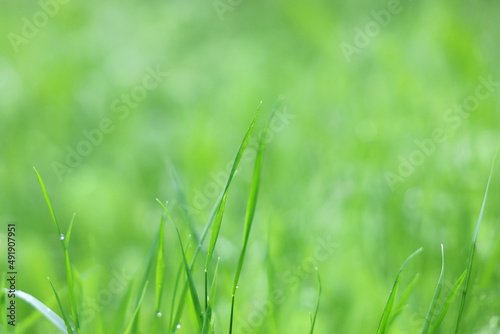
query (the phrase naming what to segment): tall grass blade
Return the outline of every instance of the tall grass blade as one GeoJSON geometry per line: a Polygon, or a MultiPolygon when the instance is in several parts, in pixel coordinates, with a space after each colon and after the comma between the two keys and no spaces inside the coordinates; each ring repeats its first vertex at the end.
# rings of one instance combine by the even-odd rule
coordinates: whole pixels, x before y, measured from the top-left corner
{"type": "MultiPolygon", "coordinates": [[[[79,329],[79,321],[77,309],[77,302],[75,298],[74,291],[74,287],[72,271],[68,250],[67,244],[64,239],[65,239],[64,235],[61,232],[61,230],[57,220],[50,200],[45,186],[41,177],[35,167],[33,167],[36,174],[47,204],[55,225],[58,232],[61,243],[63,248],[65,259],[65,268],[68,288],[71,311],[77,332],[79,329]]],[[[68,231],[71,233],[73,218],[68,231]]]]}
{"type": "Polygon", "coordinates": [[[73,215],[69,225],[68,231],[64,239],[65,240],[66,248],[68,248],[70,240],[72,230],[73,226],[74,220],[76,213],[73,213],[73,215]]]}
{"type": "Polygon", "coordinates": [[[418,281],[420,277],[420,274],[416,274],[416,275],[402,294],[398,301],[395,305],[393,309],[391,317],[389,321],[390,325],[396,318],[405,308],[407,306],[407,302],[412,291],[418,281]]]}
{"type": "Polygon", "coordinates": [[[215,299],[217,283],[217,278],[218,268],[220,260],[220,258],[219,258],[216,265],[213,279],[210,290],[210,297],[208,303],[206,314],[204,320],[203,328],[202,330],[202,334],[207,334],[210,332],[213,318],[213,312],[215,304],[215,299]]]}
{"type": "MultiPolygon", "coordinates": [[[[65,323],[65,321],[48,307],[36,298],[29,294],[25,292],[20,290],[16,290],[16,298],[20,298],[30,305],[35,309],[42,315],[59,329],[62,333],[67,333],[67,329],[65,323]]],[[[9,290],[4,289],[5,294],[7,294],[9,290]]],[[[6,329],[4,332],[8,333],[6,329]]]]}
{"type": "Polygon", "coordinates": [[[222,196],[222,199],[219,206],[218,206],[214,222],[212,229],[206,260],[205,267],[205,301],[207,298],[207,292],[208,270],[219,234],[220,230],[225,207],[225,204],[229,187],[235,173],[246,148],[255,124],[256,118],[260,109],[262,102],[259,105],[250,125],[241,143],[236,156],[234,160],[233,165],[222,196]]]}
{"type": "Polygon", "coordinates": [[[322,292],[322,286],[320,277],[318,269],[316,268],[318,283],[318,298],[314,314],[311,320],[311,325],[310,334],[313,334],[316,321],[320,303],[320,300],[322,292]]]}
{"type": "Polygon", "coordinates": [[[244,260],[255,213],[261,177],[262,163],[263,156],[267,134],[272,119],[281,102],[282,101],[278,101],[273,108],[268,118],[260,138],[258,149],[255,160],[254,168],[250,192],[247,204],[244,231],[243,241],[232,289],[232,297],[229,333],[231,334],[232,330],[234,311],[234,303],[235,295],[244,260]]]}
{"type": "MultiPolygon", "coordinates": [[[[197,246],[190,265],[190,270],[193,271],[196,260],[200,252],[204,242],[208,234],[209,228],[214,223],[217,213],[222,204],[225,192],[226,194],[228,189],[224,188],[221,194],[218,198],[211,211],[211,213],[204,227],[200,236],[200,240],[197,246]]],[[[186,280],[183,287],[180,297],[180,302],[178,306],[174,320],[174,324],[178,324],[182,315],[183,309],[183,303],[184,297],[187,292],[188,284],[188,280],[186,280]]],[[[236,162],[240,162],[236,160],[233,164],[233,167],[227,181],[226,186],[230,185],[232,179],[236,170],[237,166],[236,162]]],[[[261,102],[258,107],[254,120],[260,108],[261,102]]],[[[240,151],[242,148],[243,140],[240,146],[240,151]]],[[[204,281],[207,282],[207,276],[204,281]]],[[[204,294],[207,294],[206,290],[204,294]]],[[[237,155],[239,155],[239,150],[237,155]]],[[[244,146],[246,147],[246,143],[244,146]]],[[[160,201],[160,205],[162,205],[160,201]]]]}
{"type": "Polygon", "coordinates": [[[435,332],[441,323],[445,316],[461,286],[466,276],[466,269],[457,280],[454,285],[452,289],[446,299],[444,303],[431,328],[428,333],[431,334],[435,332]]]}
{"type": "Polygon", "coordinates": [[[387,302],[381,319],[378,327],[377,334],[383,334],[387,333],[388,329],[389,321],[390,320],[394,304],[398,288],[400,276],[401,273],[407,264],[414,256],[422,251],[422,247],[408,257],[400,269],[398,273],[392,289],[389,298],[387,302]]]}
{"type": "Polygon", "coordinates": [[[190,291],[192,298],[194,309],[195,307],[196,316],[200,330],[202,329],[203,323],[203,314],[201,309],[201,305],[199,301],[198,294],[195,286],[190,267],[187,261],[181,237],[177,226],[173,218],[167,208],[157,199],[158,203],[161,205],[165,212],[172,222],[175,228],[178,238],[183,258],[184,265],[188,279],[190,291]]]}
{"type": "Polygon", "coordinates": [[[146,281],[142,289],[142,291],[133,315],[129,324],[124,332],[124,334],[129,334],[134,326],[135,323],[138,323],[136,322],[139,312],[140,308],[141,308],[146,290],[147,289],[148,281],[146,281]]]}
{"type": "Polygon", "coordinates": [[[497,149],[491,168],[481,209],[472,240],[469,254],[464,288],[459,308],[456,325],[455,334],[457,334],[459,330],[460,325],[463,315],[467,295],[471,276],[472,270],[473,261],[475,253],[477,239],[483,216],[487,200],[489,189],[497,159],[500,151],[500,145],[497,149]]]}
{"type": "Polygon", "coordinates": [[[426,317],[424,323],[421,333],[422,334],[428,334],[431,323],[437,303],[439,299],[444,281],[444,248],[442,243],[441,245],[441,258],[442,260],[441,271],[437,286],[426,317]]]}
{"type": "Polygon", "coordinates": [[[66,326],[66,330],[68,334],[74,334],[73,328],[71,326],[68,318],[65,312],[62,304],[58,294],[50,279],[47,277],[52,288],[59,306],[62,313],[63,318],[65,326],[66,326]]]}
{"type": "Polygon", "coordinates": [[[164,281],[165,268],[164,249],[164,215],[162,215],[160,224],[160,228],[158,238],[158,250],[157,254],[156,275],[156,311],[157,315],[161,316],[161,303],[163,291],[164,281]]]}

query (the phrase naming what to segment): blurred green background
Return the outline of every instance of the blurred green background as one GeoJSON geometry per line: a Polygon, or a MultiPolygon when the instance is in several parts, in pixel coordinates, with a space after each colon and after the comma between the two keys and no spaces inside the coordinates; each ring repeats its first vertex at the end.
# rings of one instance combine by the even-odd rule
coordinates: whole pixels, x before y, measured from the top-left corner
{"type": "MultiPolygon", "coordinates": [[[[284,96],[265,154],[261,189],[254,226],[236,300],[236,333],[303,333],[309,330],[309,316],[316,304],[316,278],[312,268],[317,265],[324,283],[316,333],[375,333],[398,268],[408,255],[420,247],[425,248],[402,275],[402,288],[419,272],[421,276],[405,310],[392,325],[391,333],[419,333],[440,273],[440,243],[445,247],[446,281],[452,284],[464,270],[491,163],[498,143],[500,62],[498,1],[405,1],[401,2],[263,1],[66,1],[40,1],[2,2],[0,26],[0,184],[1,254],[5,254],[6,224],[17,223],[18,287],[58,310],[47,277],[63,292],[65,284],[64,261],[55,230],[32,167],[36,166],[43,178],[64,231],[74,211],[76,215],[69,255],[84,281],[84,303],[106,289],[117,273],[139,279],[162,212],[155,199],[169,200],[185,241],[190,232],[167,167],[174,166],[184,187],[190,215],[200,232],[221,188],[219,184],[261,99],[263,103],[252,145],[278,96],[284,96]],[[271,290],[284,293],[270,313],[266,305],[271,290]],[[162,72],[154,89],[150,71],[162,72]],[[71,150],[85,152],[68,159],[71,150]],[[326,243],[328,252],[318,253],[326,243]],[[93,134],[94,145],[85,135],[93,134]]],[[[497,169],[478,242],[477,254],[462,333],[499,333],[499,270],[500,176],[497,169]]],[[[245,207],[250,183],[255,149],[249,148],[230,191],[216,256],[221,258],[216,327],[218,333],[227,333],[231,286],[242,238],[245,207]]],[[[168,314],[174,277],[181,259],[173,225],[166,224],[167,285],[164,298],[164,314],[168,314]]],[[[18,333],[55,333],[54,327],[23,302],[18,300],[18,333]]],[[[100,304],[104,325],[112,332],[125,329],[113,319],[126,291],[123,287],[100,304]]],[[[149,333],[154,319],[154,289],[150,286],[142,312],[142,333],[149,333]]],[[[456,300],[439,333],[453,331],[458,306],[456,300]]],[[[193,333],[193,318],[185,311],[180,333],[193,333]]],[[[202,292],[202,262],[195,273],[202,292]]]]}

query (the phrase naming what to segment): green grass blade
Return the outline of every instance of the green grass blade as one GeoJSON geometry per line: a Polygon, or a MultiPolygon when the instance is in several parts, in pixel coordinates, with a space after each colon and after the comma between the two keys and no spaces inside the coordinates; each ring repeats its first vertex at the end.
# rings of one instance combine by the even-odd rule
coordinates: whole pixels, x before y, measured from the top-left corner
{"type": "Polygon", "coordinates": [[[156,269],[156,312],[158,316],[161,316],[161,303],[163,291],[164,281],[165,268],[164,249],[164,215],[162,215],[158,239],[159,243],[158,244],[157,260],[156,269]]]}
{"type": "MultiPolygon", "coordinates": [[[[46,188],[42,179],[35,167],[33,167],[36,174],[47,204],[53,220],[59,235],[59,238],[63,248],[65,259],[65,267],[69,296],[71,311],[77,332],[79,329],[79,321],[77,309],[77,304],[74,293],[74,288],[72,270],[70,261],[69,256],[67,244],[64,239],[65,239],[64,235],[62,234],[47,192],[46,188]]],[[[69,232],[71,232],[72,222],[73,224],[73,218],[70,224],[69,232]]]]}
{"type": "Polygon", "coordinates": [[[133,327],[136,322],[137,316],[138,318],[139,311],[143,302],[144,296],[147,288],[148,282],[149,281],[146,281],[142,289],[142,291],[133,315],[131,320],[129,323],[129,324],[124,332],[124,334],[127,334],[131,332],[133,327]]]}
{"type": "Polygon", "coordinates": [[[428,334],[436,306],[439,299],[444,281],[444,248],[442,243],[441,246],[441,256],[442,262],[441,271],[437,286],[426,317],[424,323],[421,333],[422,334],[428,334]]]}
{"type": "Polygon", "coordinates": [[[311,325],[310,334],[313,334],[316,321],[320,303],[320,300],[322,292],[322,288],[321,281],[318,269],[316,268],[318,283],[318,298],[314,314],[311,320],[311,325]]]}
{"type": "Polygon", "coordinates": [[[210,297],[208,303],[206,314],[204,320],[202,332],[202,334],[208,334],[210,331],[213,318],[213,312],[215,304],[215,299],[217,283],[217,278],[218,268],[220,260],[220,258],[219,258],[216,265],[210,291],[210,297]]]}
{"type": "MultiPolygon", "coordinates": [[[[20,290],[16,290],[16,298],[20,298],[30,305],[35,309],[42,315],[59,329],[62,333],[67,333],[67,329],[65,323],[65,321],[48,307],[36,298],[29,294],[25,292],[20,290]]],[[[5,288],[5,293],[9,292],[5,288]]],[[[4,333],[7,333],[6,329],[4,333]]]]}
{"type": "Polygon", "coordinates": [[[444,303],[431,328],[428,333],[431,334],[435,332],[441,323],[445,316],[461,286],[466,276],[466,269],[457,280],[454,285],[452,289],[446,299],[444,303]]]}
{"type": "Polygon", "coordinates": [[[187,261],[181,237],[177,226],[173,218],[167,208],[157,199],[158,202],[162,207],[167,215],[173,223],[177,234],[182,253],[185,270],[188,277],[189,286],[194,308],[196,313],[199,327],[201,331],[203,324],[203,314],[201,310],[201,305],[199,300],[197,291],[195,286],[190,267],[187,261]]]}
{"type": "Polygon", "coordinates": [[[69,320],[65,312],[62,304],[58,294],[50,279],[47,277],[52,288],[59,306],[62,313],[63,318],[65,326],[66,326],[66,330],[68,334],[72,334],[75,333],[72,328],[70,324],[69,320]]]}
{"type": "Polygon", "coordinates": [[[486,188],[484,197],[479,216],[476,226],[471,245],[469,254],[464,288],[459,308],[456,325],[455,334],[458,334],[460,324],[462,319],[467,295],[471,276],[472,270],[473,261],[475,253],[477,239],[483,216],[486,204],[490,186],[496,163],[500,149],[500,145],[497,149],[491,168],[486,188]]]}
{"type": "Polygon", "coordinates": [[[70,222],[70,223],[67,234],[66,235],[64,239],[65,241],[66,248],[68,248],[70,240],[72,230],[73,226],[73,224],[76,213],[74,213],[70,222]]]}
{"type": "MultiPolygon", "coordinates": [[[[180,316],[177,311],[175,316],[179,315],[179,318],[176,317],[174,322],[175,303],[179,286],[181,279],[182,272],[184,271],[184,262],[182,259],[179,265],[175,281],[174,286],[172,297],[170,314],[169,321],[169,333],[175,333],[175,332],[179,324],[180,316]]],[[[179,301],[178,308],[182,309],[184,304],[185,293],[187,292],[187,284],[184,285],[183,293],[181,294],[182,298],[179,301]]],[[[186,244],[185,253],[189,249],[190,245],[191,238],[189,238],[186,244]]],[[[191,269],[192,272],[192,268],[191,269]]]]}
{"type": "Polygon", "coordinates": [[[400,313],[404,310],[407,305],[407,302],[412,291],[418,281],[420,277],[420,274],[417,274],[402,294],[398,301],[395,305],[390,319],[389,324],[391,324],[400,313]]]}
{"type": "Polygon", "coordinates": [[[383,334],[387,333],[388,329],[389,321],[391,317],[392,312],[399,283],[400,275],[403,270],[407,264],[414,256],[422,251],[422,247],[408,257],[400,269],[398,273],[389,297],[384,310],[383,314],[378,327],[377,334],[383,334]]]}
{"type": "Polygon", "coordinates": [[[40,185],[47,204],[54,223],[59,234],[59,236],[63,234],[62,233],[57,220],[48,195],[46,188],[40,175],[36,169],[37,168],[33,167],[34,170],[38,179],[40,185]]]}
{"type": "Polygon", "coordinates": [[[234,312],[234,300],[244,260],[255,213],[260,184],[262,165],[263,155],[269,127],[272,119],[281,102],[280,100],[273,108],[269,116],[260,138],[258,149],[255,160],[254,168],[250,192],[247,204],[244,231],[243,241],[232,289],[232,298],[230,318],[230,324],[229,333],[232,333],[232,329],[234,312]]]}
{"type": "Polygon", "coordinates": [[[236,156],[234,160],[233,165],[222,196],[222,200],[219,205],[212,229],[206,261],[205,268],[207,270],[210,264],[218,237],[220,231],[222,219],[224,211],[225,204],[229,187],[237,168],[243,155],[251,135],[253,129],[255,124],[256,118],[260,109],[262,102],[259,105],[250,125],[241,143],[236,156]]]}

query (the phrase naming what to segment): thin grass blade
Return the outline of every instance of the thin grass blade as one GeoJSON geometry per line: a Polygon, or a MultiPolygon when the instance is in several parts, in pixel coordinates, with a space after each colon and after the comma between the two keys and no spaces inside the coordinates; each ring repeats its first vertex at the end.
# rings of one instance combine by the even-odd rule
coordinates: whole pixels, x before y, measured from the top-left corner
{"type": "Polygon", "coordinates": [[[142,291],[133,315],[131,320],[124,333],[125,334],[127,334],[131,332],[133,327],[136,322],[136,318],[138,317],[139,311],[142,305],[145,293],[147,288],[148,282],[149,281],[146,281],[142,289],[142,291]]]}
{"type": "MultiPolygon", "coordinates": [[[[43,180],[38,172],[34,166],[33,168],[36,174],[47,204],[55,225],[58,232],[63,249],[65,258],[65,268],[68,288],[69,296],[71,311],[75,324],[76,330],[79,330],[79,319],[77,309],[77,304],[74,293],[74,288],[72,270],[67,246],[64,235],[62,233],[54,212],[52,205],[45,186],[43,180]]],[[[73,218],[70,224],[71,224],[69,231],[71,232],[71,227],[73,222],[73,218]]]]}
{"type": "Polygon", "coordinates": [[[488,195],[490,186],[496,163],[500,150],[500,145],[497,149],[491,168],[487,184],[485,193],[478,220],[476,226],[471,245],[468,260],[465,282],[464,290],[463,291],[456,323],[455,334],[458,333],[464,310],[472,271],[473,260],[474,258],[477,240],[478,235],[481,224],[483,217],[488,195]]]}
{"type": "Polygon", "coordinates": [[[47,277],[52,288],[59,306],[63,317],[64,323],[66,327],[66,330],[68,334],[73,334],[75,333],[73,329],[70,324],[69,319],[66,314],[58,294],[53,284],[49,278],[47,277]]]}
{"type": "Polygon", "coordinates": [[[407,300],[408,302],[409,297],[420,277],[420,274],[416,274],[414,278],[403,292],[397,303],[395,304],[389,323],[390,325],[400,313],[404,310],[407,305],[407,300]]]}
{"type": "Polygon", "coordinates": [[[383,334],[387,333],[388,329],[389,321],[391,317],[392,312],[396,296],[399,284],[400,275],[403,270],[407,264],[414,256],[422,251],[422,247],[408,257],[400,269],[398,273],[392,289],[389,298],[387,302],[381,319],[378,327],[377,334],[383,334]]]}
{"type": "Polygon", "coordinates": [[[429,329],[429,334],[431,334],[435,332],[441,323],[445,316],[460,288],[466,276],[466,270],[465,270],[458,279],[455,283],[452,289],[447,297],[445,301],[430,330],[429,329]]]}
{"type": "Polygon", "coordinates": [[[442,288],[444,281],[444,247],[442,243],[441,245],[441,256],[442,262],[441,271],[437,286],[426,317],[424,323],[421,333],[422,334],[428,334],[433,316],[434,316],[434,312],[441,293],[442,288]]]}
{"type": "Polygon", "coordinates": [[[311,320],[311,325],[310,334],[313,334],[316,321],[319,308],[322,291],[322,288],[321,281],[318,269],[316,268],[318,283],[318,298],[314,314],[311,320]]]}
{"type": "Polygon", "coordinates": [[[183,258],[185,270],[188,277],[189,286],[192,298],[193,304],[197,316],[198,324],[201,331],[203,324],[203,314],[201,308],[201,306],[195,284],[194,285],[194,280],[192,276],[191,270],[187,261],[181,237],[177,226],[173,218],[167,208],[157,199],[157,200],[164,210],[167,215],[173,223],[177,234],[183,258]]]}
{"type": "Polygon", "coordinates": [[[217,278],[218,268],[220,260],[220,258],[219,258],[216,265],[213,279],[210,290],[210,297],[208,303],[206,314],[204,320],[203,328],[202,330],[202,334],[208,334],[211,330],[212,326],[213,312],[215,304],[215,300],[217,283],[217,278]]]}
{"type": "Polygon", "coordinates": [[[64,239],[65,241],[66,248],[68,248],[70,240],[72,230],[73,226],[74,220],[76,213],[73,213],[73,215],[69,225],[68,231],[64,239]]]}
{"type": "Polygon", "coordinates": [[[281,99],[275,105],[269,115],[267,121],[260,138],[258,149],[255,160],[253,175],[247,206],[245,221],[243,241],[241,250],[233,283],[232,292],[232,298],[230,318],[230,324],[229,333],[231,334],[232,330],[234,311],[234,303],[235,295],[241,273],[250,234],[255,214],[258,195],[260,184],[262,165],[263,155],[269,127],[276,111],[281,104],[281,99]]]}
{"type": "Polygon", "coordinates": [[[234,160],[232,168],[223,193],[221,204],[219,205],[212,229],[206,261],[205,268],[207,270],[210,264],[218,237],[220,231],[223,214],[228,190],[231,182],[243,155],[251,135],[253,129],[255,124],[256,118],[260,109],[262,102],[259,105],[250,125],[241,143],[236,156],[234,160]]]}
{"type": "Polygon", "coordinates": [[[157,315],[161,315],[161,303],[163,291],[164,281],[165,268],[164,249],[164,215],[162,215],[160,225],[158,240],[158,248],[156,270],[156,311],[157,315]]]}

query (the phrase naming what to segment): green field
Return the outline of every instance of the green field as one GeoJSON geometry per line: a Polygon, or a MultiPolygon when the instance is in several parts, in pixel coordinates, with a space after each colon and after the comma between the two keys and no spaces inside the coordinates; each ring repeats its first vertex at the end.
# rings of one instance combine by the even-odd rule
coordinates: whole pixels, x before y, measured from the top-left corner
{"type": "MultiPolygon", "coordinates": [[[[232,295],[236,290],[232,333],[310,333],[318,300],[318,272],[322,291],[313,333],[376,333],[400,267],[414,251],[423,248],[402,270],[394,308],[405,306],[390,322],[386,333],[421,333],[440,276],[442,243],[445,263],[440,296],[434,299],[437,313],[468,264],[469,253],[493,160],[500,140],[500,45],[498,41],[500,3],[493,1],[298,1],[254,2],[245,0],[117,2],[45,0],[2,3],[0,26],[0,250],[1,287],[9,288],[8,226],[15,223],[15,288],[32,295],[64,319],[49,276],[71,327],[79,327],[78,333],[169,333],[198,333],[205,324],[212,333],[229,333],[232,295]],[[193,269],[189,269],[203,230],[224,189],[242,141],[258,108],[255,125],[228,190],[223,213],[219,209],[220,233],[213,235],[211,222],[193,269]],[[252,223],[237,289],[233,289],[247,222],[252,223]],[[260,177],[254,177],[254,165],[266,123],[268,127],[260,177]],[[33,165],[42,177],[61,231],[54,224],[33,165]],[[249,197],[259,181],[254,220],[246,219],[249,197]],[[205,306],[205,266],[211,242],[216,247],[208,257],[207,294],[212,296],[205,306]],[[172,320],[180,303],[185,303],[178,323],[172,320]],[[193,282],[181,293],[189,272],[193,282]],[[203,315],[197,315],[195,289],[203,315]],[[175,225],[159,203],[166,203],[175,225]],[[70,243],[67,232],[75,212],[70,243]],[[181,252],[176,226],[186,254],[181,252]]],[[[500,164],[495,165],[475,250],[463,312],[459,316],[464,282],[436,333],[454,333],[460,317],[459,334],[500,334],[500,164]]],[[[21,297],[16,295],[15,333],[64,333],[21,297]]],[[[13,299],[2,293],[0,333],[14,332],[6,308],[13,299]]]]}

